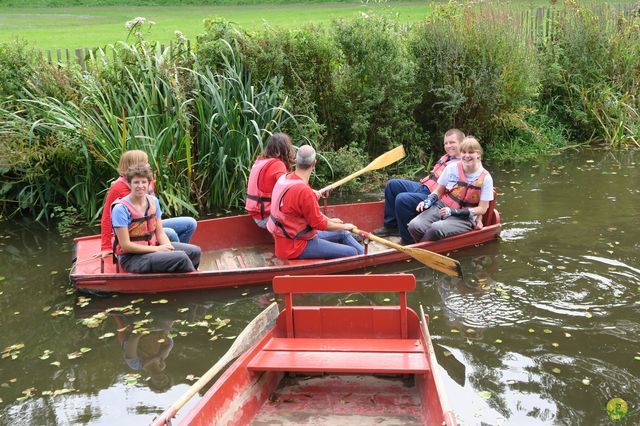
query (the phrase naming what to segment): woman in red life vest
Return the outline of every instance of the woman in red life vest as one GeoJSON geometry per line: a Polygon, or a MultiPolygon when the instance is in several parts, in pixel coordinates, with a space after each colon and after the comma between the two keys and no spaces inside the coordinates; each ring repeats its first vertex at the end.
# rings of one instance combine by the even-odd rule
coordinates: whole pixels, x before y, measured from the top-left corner
{"type": "Polygon", "coordinates": [[[279,177],[291,171],[291,164],[294,160],[295,155],[291,140],[287,134],[281,133],[274,133],[269,138],[262,152],[253,165],[249,176],[247,194],[245,208],[253,218],[258,227],[265,229],[270,212],[271,196],[275,184],[279,177]]]}
{"type": "MultiPolygon", "coordinates": [[[[102,257],[106,257],[112,254],[113,229],[111,223],[111,206],[114,201],[118,199],[123,198],[131,192],[131,187],[124,176],[128,168],[136,164],[142,164],[149,167],[148,155],[144,151],[138,150],[128,150],[123,153],[120,159],[118,167],[118,171],[120,175],[118,179],[112,183],[108,191],[103,208],[101,220],[101,247],[102,257]]],[[[165,232],[171,242],[176,242],[189,243],[191,237],[195,231],[197,226],[196,220],[191,217],[184,216],[179,217],[163,219],[163,224],[165,232]]],[[[152,179],[149,185],[149,194],[154,196],[154,183],[152,179]]]]}
{"type": "Polygon", "coordinates": [[[459,162],[448,165],[438,180],[438,187],[426,199],[418,204],[415,211],[422,212],[409,223],[408,229],[415,242],[441,239],[445,237],[482,227],[481,219],[493,198],[493,180],[488,171],[483,168],[481,160],[483,151],[478,141],[473,137],[466,137],[460,145],[461,158],[459,162]]]}
{"type": "Polygon", "coordinates": [[[463,132],[454,128],[445,133],[443,142],[444,154],[436,163],[431,172],[419,182],[403,179],[390,179],[385,188],[384,226],[373,231],[377,236],[400,235],[404,244],[413,243],[412,238],[408,231],[407,225],[416,215],[416,205],[437,188],[437,180],[449,163],[458,161],[460,155],[459,146],[465,136],[463,132]]]}
{"type": "Polygon", "coordinates": [[[133,273],[182,272],[191,272],[196,270],[199,265],[201,252],[199,247],[190,244],[175,242],[170,242],[163,229],[160,206],[156,197],[148,194],[151,175],[150,169],[141,163],[128,168],[126,174],[127,180],[131,187],[131,194],[114,202],[112,206],[111,219],[115,234],[114,251],[120,263],[125,271],[133,273]]]}

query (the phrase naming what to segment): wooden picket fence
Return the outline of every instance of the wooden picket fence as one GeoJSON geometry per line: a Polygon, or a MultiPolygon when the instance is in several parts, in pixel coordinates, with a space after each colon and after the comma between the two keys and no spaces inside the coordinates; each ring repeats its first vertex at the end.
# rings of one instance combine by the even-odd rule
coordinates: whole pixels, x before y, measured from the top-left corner
{"type": "MultiPolygon", "coordinates": [[[[98,48],[86,48],[68,49],[64,49],[46,50],[44,53],[49,64],[56,64],[60,66],[79,65],[82,69],[86,69],[88,61],[95,56],[100,49],[98,48]]],[[[177,54],[176,47],[172,41],[169,45],[161,44],[159,46],[160,51],[164,52],[168,48],[168,53],[170,57],[173,57],[176,52],[177,54]]],[[[106,48],[101,49],[108,55],[110,51],[112,55],[116,55],[115,49],[106,48]]],[[[191,50],[190,42],[187,40],[187,51],[191,50]]]]}

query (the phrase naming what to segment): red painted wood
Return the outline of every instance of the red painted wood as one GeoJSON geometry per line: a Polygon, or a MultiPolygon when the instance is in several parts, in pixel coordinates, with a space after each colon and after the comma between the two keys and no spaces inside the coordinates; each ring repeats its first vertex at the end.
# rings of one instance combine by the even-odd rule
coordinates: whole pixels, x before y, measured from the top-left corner
{"type": "Polygon", "coordinates": [[[419,339],[331,339],[309,338],[297,338],[293,339],[281,338],[272,338],[266,344],[263,349],[265,351],[303,351],[346,352],[388,352],[411,353],[409,352],[423,353],[424,349],[419,339]]]}
{"type": "MultiPolygon", "coordinates": [[[[71,282],[79,289],[93,292],[151,293],[218,288],[269,282],[277,275],[298,275],[335,274],[371,266],[403,261],[409,258],[406,254],[390,249],[370,254],[338,259],[286,261],[281,265],[210,271],[201,270],[192,273],[130,274],[123,271],[117,272],[110,258],[105,260],[103,273],[100,267],[100,259],[92,257],[100,252],[100,237],[95,235],[75,239],[75,256],[77,261],[70,273],[71,282]]],[[[204,252],[234,247],[239,250],[257,246],[272,247],[272,239],[268,232],[257,228],[251,217],[246,215],[199,221],[192,242],[200,246],[204,252]]],[[[445,253],[497,239],[501,229],[499,213],[494,209],[494,222],[486,222],[483,229],[456,235],[437,241],[420,243],[412,246],[440,253],[445,253]]],[[[325,214],[339,217],[365,230],[372,230],[382,225],[383,213],[383,202],[335,205],[327,207],[325,214]]]]}
{"type": "Polygon", "coordinates": [[[392,292],[411,291],[415,290],[416,282],[415,277],[410,274],[381,274],[377,275],[366,275],[355,281],[353,275],[333,275],[329,277],[317,276],[310,275],[304,276],[278,276],[273,279],[273,286],[274,292],[279,294],[290,293],[297,294],[320,293],[383,292],[392,292]]]}
{"type": "Polygon", "coordinates": [[[292,351],[260,351],[249,363],[247,368],[251,371],[315,372],[346,373],[408,374],[429,372],[429,366],[423,353],[393,353],[367,352],[363,350],[359,352],[325,352],[303,351],[298,352],[292,351]]]}

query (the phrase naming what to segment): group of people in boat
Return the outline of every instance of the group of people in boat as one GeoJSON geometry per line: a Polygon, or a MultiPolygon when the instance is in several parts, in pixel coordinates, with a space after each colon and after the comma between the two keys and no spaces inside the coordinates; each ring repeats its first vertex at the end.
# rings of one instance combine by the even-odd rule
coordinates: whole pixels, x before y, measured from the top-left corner
{"type": "MultiPolygon", "coordinates": [[[[325,215],[321,212],[318,201],[322,194],[312,189],[309,180],[316,164],[316,151],[309,145],[294,148],[289,135],[274,132],[269,138],[261,154],[253,165],[249,177],[245,208],[259,228],[267,229],[274,238],[276,256],[282,259],[340,258],[364,253],[364,249],[351,232],[357,226],[325,215]]],[[[493,179],[482,163],[483,150],[477,139],[457,129],[451,129],[444,134],[444,153],[427,177],[418,182],[402,179],[390,179],[385,188],[384,225],[372,232],[379,236],[399,235],[402,245],[437,239],[483,227],[482,218],[493,198],[493,179]]],[[[113,253],[125,271],[136,273],[167,272],[191,272],[198,268],[201,253],[199,247],[188,243],[198,224],[192,217],[181,217],[162,220],[159,202],[154,195],[154,183],[147,155],[143,151],[131,150],[122,155],[118,169],[120,176],[111,186],[106,197],[101,224],[103,257],[113,253]]]]}

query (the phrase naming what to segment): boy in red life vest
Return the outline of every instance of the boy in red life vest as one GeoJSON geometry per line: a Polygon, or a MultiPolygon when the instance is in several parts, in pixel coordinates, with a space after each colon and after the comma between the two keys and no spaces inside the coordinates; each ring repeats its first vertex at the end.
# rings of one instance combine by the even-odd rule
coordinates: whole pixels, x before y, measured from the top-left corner
{"type": "Polygon", "coordinates": [[[308,184],[309,179],[316,163],[316,152],[310,145],[304,145],[298,149],[296,157],[296,168],[295,172],[283,175],[278,180],[273,190],[270,216],[267,224],[267,228],[275,238],[275,253],[277,257],[284,259],[296,259],[335,258],[351,256],[364,253],[364,249],[353,237],[349,231],[355,228],[354,224],[344,223],[338,218],[329,218],[320,212],[316,194],[308,184]]]}
{"type": "Polygon", "coordinates": [[[464,133],[454,128],[447,131],[444,136],[444,149],[445,153],[436,163],[431,172],[419,182],[402,179],[390,179],[385,188],[384,226],[376,229],[373,233],[380,236],[400,235],[404,244],[412,243],[413,239],[408,231],[407,224],[417,215],[416,206],[437,188],[437,180],[448,164],[458,161],[460,156],[459,145],[465,137],[464,133]]]}
{"type": "Polygon", "coordinates": [[[426,199],[418,204],[415,211],[422,212],[409,223],[408,229],[415,242],[441,239],[445,237],[478,228],[482,228],[482,215],[487,211],[489,204],[493,199],[493,180],[488,171],[483,168],[481,160],[483,151],[478,141],[473,137],[466,137],[460,145],[461,158],[459,162],[448,165],[438,180],[438,187],[426,199]]]}
{"type": "Polygon", "coordinates": [[[199,265],[201,252],[199,247],[189,244],[176,242],[171,243],[163,230],[160,207],[157,198],[148,194],[151,172],[145,165],[138,164],[127,168],[126,177],[131,187],[131,194],[114,202],[112,206],[111,219],[116,238],[114,242],[114,251],[125,271],[133,273],[182,272],[191,272],[196,270],[199,265]]]}
{"type": "MultiPolygon", "coordinates": [[[[101,224],[101,247],[102,257],[106,257],[112,254],[112,250],[113,230],[111,222],[111,207],[113,202],[118,199],[123,198],[131,193],[131,188],[124,175],[129,167],[137,164],[141,164],[150,167],[147,154],[141,150],[127,150],[121,156],[118,166],[119,178],[112,183],[108,191],[102,211],[101,224]]],[[[163,219],[162,222],[165,232],[171,242],[177,242],[188,243],[197,226],[196,220],[191,217],[186,216],[163,219]]],[[[149,185],[149,194],[154,196],[154,183],[152,179],[149,185]]]]}
{"type": "Polygon", "coordinates": [[[294,150],[289,135],[282,133],[274,133],[269,138],[262,152],[253,165],[249,176],[247,194],[245,208],[260,228],[266,229],[268,218],[270,213],[271,197],[274,186],[279,177],[291,171],[291,164],[294,160],[295,156],[294,150]]]}

